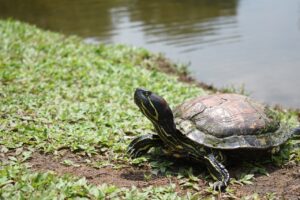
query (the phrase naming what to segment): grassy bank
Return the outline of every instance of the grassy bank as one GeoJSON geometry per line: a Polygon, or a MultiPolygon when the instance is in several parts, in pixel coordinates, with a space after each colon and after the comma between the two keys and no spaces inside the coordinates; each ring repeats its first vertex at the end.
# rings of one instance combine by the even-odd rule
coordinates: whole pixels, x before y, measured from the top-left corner
{"type": "MultiPolygon", "coordinates": [[[[146,87],[164,96],[172,107],[186,99],[200,95],[205,95],[206,91],[193,85],[177,81],[177,77],[168,75],[157,70],[159,56],[152,54],[146,50],[119,45],[110,46],[104,45],[85,45],[79,37],[66,37],[62,35],[41,30],[29,25],[13,21],[0,21],[0,140],[2,160],[0,168],[0,197],[9,198],[52,199],[56,197],[62,199],[80,197],[102,199],[106,196],[119,197],[130,199],[141,199],[150,196],[157,198],[177,198],[173,184],[163,187],[149,187],[139,191],[135,188],[127,189],[104,185],[97,187],[88,183],[83,179],[61,176],[46,172],[32,172],[26,163],[31,159],[35,152],[45,153],[56,156],[63,150],[67,150],[85,159],[87,164],[101,168],[108,165],[121,168],[125,165],[142,162],[129,160],[125,153],[127,145],[134,136],[149,132],[152,128],[151,124],[142,116],[134,104],[132,96],[135,87],[146,87]],[[93,160],[94,157],[101,157],[101,160],[93,160]]],[[[291,123],[296,124],[296,115],[292,113],[282,113],[282,119],[287,120],[291,123]]],[[[299,160],[299,154],[294,154],[293,160],[299,160]]],[[[65,164],[71,165],[75,164],[67,160],[65,164]]],[[[283,158],[288,160],[291,152],[283,158]]]]}

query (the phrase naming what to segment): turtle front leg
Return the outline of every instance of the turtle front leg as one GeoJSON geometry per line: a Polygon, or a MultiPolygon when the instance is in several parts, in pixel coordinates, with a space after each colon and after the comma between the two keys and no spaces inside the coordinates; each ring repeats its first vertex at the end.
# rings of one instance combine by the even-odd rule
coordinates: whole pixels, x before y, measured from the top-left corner
{"type": "Polygon", "coordinates": [[[158,135],[150,134],[146,134],[148,135],[143,135],[136,138],[129,144],[127,152],[128,153],[130,157],[135,158],[139,157],[144,154],[148,152],[151,147],[161,147],[165,145],[158,135]]]}
{"type": "Polygon", "coordinates": [[[226,168],[218,161],[213,153],[206,155],[205,157],[204,155],[204,159],[207,167],[212,177],[218,181],[214,183],[213,188],[214,190],[223,191],[225,190],[228,185],[230,177],[230,176],[226,168]]]}

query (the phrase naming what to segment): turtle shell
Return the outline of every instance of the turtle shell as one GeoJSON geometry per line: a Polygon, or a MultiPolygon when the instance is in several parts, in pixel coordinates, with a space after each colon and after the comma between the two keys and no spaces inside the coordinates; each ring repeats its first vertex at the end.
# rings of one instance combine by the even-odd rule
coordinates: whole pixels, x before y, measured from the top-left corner
{"type": "Polygon", "coordinates": [[[236,94],[218,94],[201,97],[198,97],[185,102],[179,106],[174,111],[175,123],[178,130],[187,137],[195,142],[211,148],[222,149],[254,148],[259,149],[266,149],[277,146],[283,143],[291,137],[291,128],[286,125],[282,124],[268,112],[271,111],[263,105],[245,96],[236,94]]]}

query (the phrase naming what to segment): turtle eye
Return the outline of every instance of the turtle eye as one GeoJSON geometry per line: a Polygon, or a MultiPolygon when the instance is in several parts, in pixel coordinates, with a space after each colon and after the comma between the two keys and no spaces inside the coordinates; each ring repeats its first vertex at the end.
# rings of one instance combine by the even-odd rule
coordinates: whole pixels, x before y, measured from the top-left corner
{"type": "Polygon", "coordinates": [[[151,95],[151,91],[145,91],[144,94],[146,97],[150,96],[151,95]]]}

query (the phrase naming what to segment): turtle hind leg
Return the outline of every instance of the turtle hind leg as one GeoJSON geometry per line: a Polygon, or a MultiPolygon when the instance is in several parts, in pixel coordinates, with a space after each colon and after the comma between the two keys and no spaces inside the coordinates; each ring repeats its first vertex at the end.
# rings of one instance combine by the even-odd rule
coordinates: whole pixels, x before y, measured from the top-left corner
{"type": "Polygon", "coordinates": [[[204,159],[208,169],[212,177],[218,181],[214,183],[213,188],[214,190],[223,191],[225,190],[228,185],[230,177],[228,172],[226,168],[218,161],[212,153],[205,156],[204,155],[204,159]]]}
{"type": "Polygon", "coordinates": [[[139,157],[144,154],[148,152],[150,148],[164,146],[164,144],[163,142],[158,135],[150,134],[146,134],[148,135],[143,135],[136,138],[129,144],[127,151],[127,153],[130,157],[135,158],[139,157]]]}

